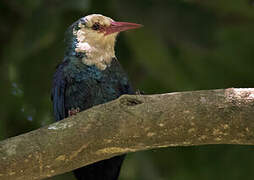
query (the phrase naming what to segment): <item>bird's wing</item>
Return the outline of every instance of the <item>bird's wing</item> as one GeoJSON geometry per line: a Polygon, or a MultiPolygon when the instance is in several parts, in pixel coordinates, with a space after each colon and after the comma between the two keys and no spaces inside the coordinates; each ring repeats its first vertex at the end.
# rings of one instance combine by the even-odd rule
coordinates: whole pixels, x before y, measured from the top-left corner
{"type": "Polygon", "coordinates": [[[65,118],[66,117],[65,108],[65,96],[66,82],[63,71],[65,64],[59,64],[57,68],[53,78],[53,86],[51,92],[51,98],[53,102],[53,108],[55,119],[56,121],[60,121],[60,120],[65,118]]]}
{"type": "Polygon", "coordinates": [[[76,68],[72,63],[71,65],[69,60],[65,60],[64,62],[59,65],[58,66],[54,75],[53,80],[53,84],[51,94],[51,98],[53,102],[53,109],[56,122],[57,121],[59,121],[69,116],[69,111],[81,111],[90,107],[93,106],[93,100],[87,84],[91,83],[89,79],[81,73],[79,72],[82,71],[74,68],[76,68]]]}

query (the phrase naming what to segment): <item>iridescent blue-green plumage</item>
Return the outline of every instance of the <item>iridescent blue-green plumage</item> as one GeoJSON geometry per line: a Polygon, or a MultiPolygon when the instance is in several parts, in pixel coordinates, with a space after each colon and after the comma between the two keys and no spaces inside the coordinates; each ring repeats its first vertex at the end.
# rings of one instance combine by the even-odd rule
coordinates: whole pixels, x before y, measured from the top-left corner
{"type": "MultiPolygon", "coordinates": [[[[111,63],[105,70],[99,70],[95,65],[89,66],[85,64],[80,59],[86,55],[84,54],[79,54],[75,52],[75,48],[76,38],[69,35],[67,39],[67,51],[63,62],[58,66],[54,75],[52,94],[53,105],[55,120],[58,121],[67,117],[69,110],[78,108],[82,111],[96,105],[108,102],[117,98],[123,94],[133,94],[133,91],[130,85],[127,76],[114,56],[111,63]]],[[[122,162],[125,156],[118,156],[110,159],[98,162],[76,170],[73,172],[78,180],[117,180],[122,162]]],[[[76,26],[77,22],[71,26],[70,30],[76,26]]]]}
{"type": "Polygon", "coordinates": [[[101,104],[115,99],[124,94],[133,94],[132,88],[131,88],[126,75],[123,71],[118,61],[114,57],[111,64],[111,66],[102,71],[94,66],[88,66],[82,63],[80,59],[75,57],[66,58],[64,62],[58,66],[54,76],[54,80],[52,94],[53,98],[54,110],[55,119],[58,121],[68,116],[68,110],[79,108],[80,110],[84,110],[89,108],[95,105],[101,104]]]}

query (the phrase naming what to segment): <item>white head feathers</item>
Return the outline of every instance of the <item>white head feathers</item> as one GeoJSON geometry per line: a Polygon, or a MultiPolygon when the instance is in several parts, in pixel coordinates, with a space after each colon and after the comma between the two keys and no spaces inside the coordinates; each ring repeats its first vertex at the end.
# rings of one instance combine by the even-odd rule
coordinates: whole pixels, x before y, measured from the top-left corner
{"type": "Polygon", "coordinates": [[[85,57],[83,57],[82,62],[87,65],[94,65],[98,68],[102,70],[106,69],[107,66],[109,66],[112,60],[115,56],[115,52],[114,49],[116,37],[118,33],[114,33],[107,35],[97,30],[95,26],[98,25],[104,27],[108,27],[113,21],[112,19],[98,14],[93,14],[87,16],[82,19],[84,23],[83,24],[81,20],[78,25],[79,29],[77,30],[73,29],[73,33],[77,38],[78,43],[77,43],[75,51],[78,52],[85,53],[85,57]]]}

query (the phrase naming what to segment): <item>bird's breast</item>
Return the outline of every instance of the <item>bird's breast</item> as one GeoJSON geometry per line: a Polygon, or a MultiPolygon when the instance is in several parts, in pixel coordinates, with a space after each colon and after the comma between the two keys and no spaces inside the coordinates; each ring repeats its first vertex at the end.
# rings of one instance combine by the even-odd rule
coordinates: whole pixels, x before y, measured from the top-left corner
{"type": "Polygon", "coordinates": [[[72,72],[66,87],[65,103],[66,109],[79,108],[80,110],[84,110],[91,107],[95,105],[101,104],[115,99],[119,97],[122,93],[121,82],[120,78],[114,73],[110,71],[100,71],[95,68],[90,67],[83,69],[76,69],[75,72],[72,72]]]}

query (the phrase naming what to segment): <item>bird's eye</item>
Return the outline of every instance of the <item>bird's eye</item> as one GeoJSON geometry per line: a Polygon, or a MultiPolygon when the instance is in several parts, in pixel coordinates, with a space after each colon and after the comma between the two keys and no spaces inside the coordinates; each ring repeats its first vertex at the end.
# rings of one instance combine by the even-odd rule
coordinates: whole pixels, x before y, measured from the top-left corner
{"type": "Polygon", "coordinates": [[[99,30],[100,28],[100,24],[98,23],[94,23],[92,27],[93,30],[99,30]]]}

